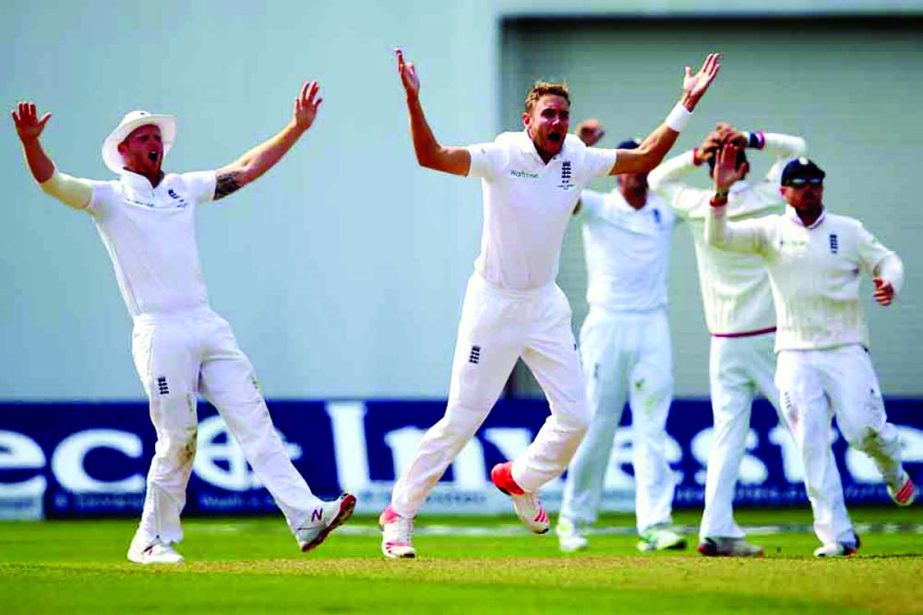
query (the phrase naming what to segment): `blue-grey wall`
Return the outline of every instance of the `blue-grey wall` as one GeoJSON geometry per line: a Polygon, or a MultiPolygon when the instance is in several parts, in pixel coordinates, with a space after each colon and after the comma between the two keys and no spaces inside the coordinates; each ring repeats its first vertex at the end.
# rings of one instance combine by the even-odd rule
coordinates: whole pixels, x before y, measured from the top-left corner
{"type": "MultiPolygon", "coordinates": [[[[177,114],[180,128],[177,143],[167,162],[171,171],[220,167],[283,126],[302,80],[319,79],[325,100],[315,127],[278,167],[252,187],[199,213],[200,249],[214,307],[229,319],[271,397],[444,397],[447,388],[451,355],[464,285],[478,250],[481,215],[478,182],[418,170],[409,143],[404,103],[390,48],[401,44],[420,66],[424,103],[437,136],[447,144],[463,144],[492,138],[506,124],[501,113],[501,20],[510,16],[562,13],[561,3],[506,0],[304,3],[280,0],[261,6],[248,2],[30,2],[14,0],[0,8],[0,56],[5,59],[0,99],[9,108],[24,98],[55,114],[42,140],[62,171],[93,178],[110,176],[99,158],[99,143],[127,110],[140,108],[177,114]]],[[[89,219],[41,195],[26,171],[11,122],[0,130],[0,167],[6,193],[0,251],[0,399],[126,399],[142,395],[130,361],[130,320],[119,297],[109,261],[89,219]]],[[[792,13],[818,11],[919,12],[923,2],[821,2],[620,2],[599,0],[572,7],[591,16],[630,13],[684,14],[693,10],[747,12],[754,7],[792,13]]],[[[908,99],[883,101],[888,120],[875,145],[883,153],[904,142],[918,103],[916,60],[897,57],[887,67],[906,80],[908,99]]],[[[901,192],[899,228],[920,227],[911,192],[901,192]]],[[[860,148],[868,143],[825,135],[825,147],[860,148]]],[[[706,383],[690,372],[684,392],[704,395],[706,383]]],[[[919,379],[901,377],[902,393],[923,394],[919,379]]],[[[913,361],[915,349],[905,338],[892,350],[913,361]]],[[[817,69],[835,71],[862,58],[849,56],[817,69]]],[[[909,272],[921,252],[912,242],[905,246],[909,272]]],[[[721,87],[732,88],[733,62],[730,56],[721,87]]],[[[698,296],[685,294],[675,300],[694,311],[698,296]]],[[[659,98],[649,104],[661,116],[670,106],[659,98]]],[[[882,119],[877,111],[857,119],[865,123],[882,119]]]]}

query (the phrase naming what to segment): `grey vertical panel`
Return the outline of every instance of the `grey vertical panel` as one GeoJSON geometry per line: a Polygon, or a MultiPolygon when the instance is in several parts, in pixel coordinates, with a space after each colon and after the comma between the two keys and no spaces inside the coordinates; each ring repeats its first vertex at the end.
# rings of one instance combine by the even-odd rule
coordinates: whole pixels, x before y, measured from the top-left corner
{"type": "MultiPolygon", "coordinates": [[[[923,124],[916,119],[923,89],[919,79],[923,56],[923,20],[872,18],[864,19],[626,20],[508,20],[503,31],[501,102],[504,128],[519,128],[522,96],[536,78],[566,80],[571,87],[573,123],[591,115],[604,121],[608,135],[601,145],[613,147],[623,137],[648,134],[663,118],[678,97],[683,65],[698,63],[710,49],[726,54],[719,80],[676,145],[672,155],[695,146],[716,121],[728,120],[742,129],[763,129],[804,135],[812,155],[829,172],[825,200],[831,211],[860,218],[881,240],[905,259],[906,286],[898,303],[886,310],[867,300],[866,311],[871,328],[873,357],[887,395],[915,396],[923,394],[921,309],[923,305],[923,242],[923,204],[919,203],[917,158],[923,145],[923,124]]],[[[671,318],[675,349],[677,396],[707,396],[707,341],[689,230],[678,227],[671,264],[671,318]]],[[[577,328],[586,313],[584,267],[578,224],[572,224],[567,234],[558,281],[571,300],[577,328]]],[[[539,394],[525,369],[518,369],[514,389],[525,394],[539,394]]],[[[755,180],[768,170],[768,155],[752,154],[755,180]]],[[[615,182],[597,181],[595,188],[608,191],[615,182]]],[[[708,179],[704,172],[693,180],[705,187],[708,179]]],[[[862,291],[870,297],[872,285],[865,283],[862,291]]]]}

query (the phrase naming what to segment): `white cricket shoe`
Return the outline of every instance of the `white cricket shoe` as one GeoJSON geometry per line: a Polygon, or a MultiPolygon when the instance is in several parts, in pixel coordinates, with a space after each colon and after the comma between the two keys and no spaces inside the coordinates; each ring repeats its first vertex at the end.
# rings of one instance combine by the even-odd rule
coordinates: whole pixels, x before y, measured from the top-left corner
{"type": "Polygon", "coordinates": [[[662,526],[655,526],[650,529],[640,536],[639,540],[635,548],[642,552],[646,552],[668,550],[682,550],[686,548],[687,542],[685,537],[668,527],[662,526]]]}
{"type": "Polygon", "coordinates": [[[395,559],[408,559],[416,557],[416,552],[412,544],[413,519],[403,517],[397,514],[389,504],[381,514],[379,518],[379,525],[382,532],[382,541],[381,546],[382,552],[386,558],[395,559]]]}
{"type": "Polygon", "coordinates": [[[826,544],[818,548],[814,552],[814,556],[820,558],[829,558],[852,557],[856,555],[861,544],[861,542],[858,535],[854,534],[854,541],[840,541],[826,544]]]}
{"type": "Polygon", "coordinates": [[[295,537],[302,551],[307,552],[320,545],[332,531],[344,523],[352,516],[356,503],[356,498],[351,494],[345,493],[333,501],[324,503],[312,511],[310,517],[303,526],[295,530],[295,537]]]}
{"type": "Polygon", "coordinates": [[[513,462],[506,462],[493,466],[491,473],[492,481],[498,489],[511,497],[514,510],[521,521],[527,525],[531,531],[537,534],[545,534],[550,528],[550,521],[548,515],[536,494],[526,492],[513,480],[511,472],[513,462]]]}
{"type": "Polygon", "coordinates": [[[749,543],[743,538],[715,537],[706,537],[698,544],[697,549],[700,554],[709,557],[764,557],[764,552],[763,548],[749,543]]]}
{"type": "Polygon", "coordinates": [[[172,565],[181,564],[186,560],[169,544],[163,543],[159,538],[147,545],[133,542],[127,554],[128,560],[134,563],[147,565],[151,564],[172,565]]]}
{"type": "Polygon", "coordinates": [[[585,550],[588,546],[588,541],[584,527],[578,522],[572,521],[565,517],[559,517],[555,530],[558,537],[560,550],[567,553],[585,550]]]}
{"type": "Polygon", "coordinates": [[[888,494],[891,498],[898,506],[905,507],[910,506],[915,500],[917,493],[915,485],[909,475],[903,470],[900,481],[892,487],[892,485],[886,485],[888,494]]]}

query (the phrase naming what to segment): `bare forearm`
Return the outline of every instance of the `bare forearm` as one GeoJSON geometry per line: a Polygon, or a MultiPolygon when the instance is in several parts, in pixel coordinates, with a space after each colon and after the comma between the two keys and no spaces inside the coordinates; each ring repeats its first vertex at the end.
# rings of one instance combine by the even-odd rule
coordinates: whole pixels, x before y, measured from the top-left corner
{"type": "Polygon", "coordinates": [[[467,175],[470,169],[470,154],[466,149],[458,147],[445,147],[439,144],[427,122],[418,97],[408,96],[407,101],[410,124],[410,130],[416,156],[419,164],[423,167],[463,176],[467,175]]]}
{"type": "Polygon", "coordinates": [[[618,158],[612,174],[629,173],[642,173],[651,171],[661,162],[677,140],[679,133],[662,123],[658,128],[648,135],[636,150],[620,150],[618,158]]]}
{"type": "Polygon", "coordinates": [[[418,97],[408,97],[407,102],[411,136],[418,163],[422,166],[429,168],[434,168],[440,147],[426,119],[418,97]]]}
{"type": "Polygon", "coordinates": [[[219,200],[235,192],[244,186],[256,180],[276,164],[291,148],[306,130],[292,121],[278,134],[250,150],[232,163],[216,171],[216,185],[214,200],[219,200]]]}
{"type": "Polygon", "coordinates": [[[38,138],[23,141],[22,144],[24,153],[29,169],[35,180],[39,183],[43,183],[52,177],[55,168],[54,164],[45,152],[38,138]]]}
{"type": "Polygon", "coordinates": [[[238,180],[241,185],[252,182],[260,177],[276,164],[291,148],[298,140],[305,131],[297,126],[294,122],[290,122],[285,128],[273,137],[249,150],[231,165],[238,168],[238,180]]]}

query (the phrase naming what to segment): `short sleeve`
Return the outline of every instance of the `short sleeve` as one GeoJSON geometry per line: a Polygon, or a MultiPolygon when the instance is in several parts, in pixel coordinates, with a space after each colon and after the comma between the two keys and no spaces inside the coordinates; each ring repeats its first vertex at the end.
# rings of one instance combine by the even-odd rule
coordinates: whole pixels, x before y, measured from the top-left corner
{"type": "Polygon", "coordinates": [[[471,162],[468,176],[489,179],[501,174],[505,156],[503,147],[495,142],[470,145],[466,147],[471,157],[471,162]]]}
{"type": "Polygon", "coordinates": [[[587,172],[590,176],[595,177],[608,176],[615,165],[617,157],[617,150],[591,147],[587,147],[584,160],[587,172]]]}
{"type": "Polygon", "coordinates": [[[209,171],[193,172],[185,173],[180,176],[187,191],[197,204],[211,202],[214,198],[216,187],[216,171],[209,171]]]}
{"type": "Polygon", "coordinates": [[[118,182],[107,181],[89,180],[92,188],[92,195],[85,211],[95,218],[99,218],[105,215],[109,206],[117,197],[116,187],[118,182]]]}
{"type": "Polygon", "coordinates": [[[606,194],[590,190],[582,190],[580,198],[580,214],[587,217],[598,217],[603,207],[606,194]]]}

